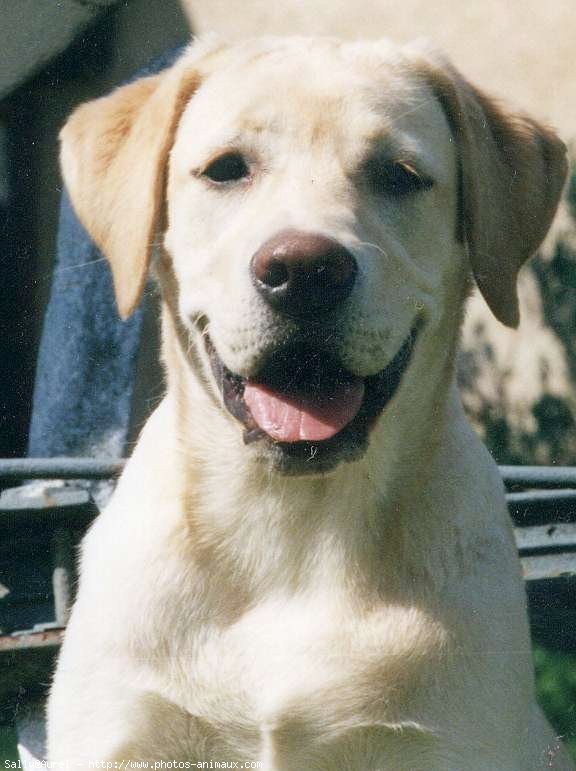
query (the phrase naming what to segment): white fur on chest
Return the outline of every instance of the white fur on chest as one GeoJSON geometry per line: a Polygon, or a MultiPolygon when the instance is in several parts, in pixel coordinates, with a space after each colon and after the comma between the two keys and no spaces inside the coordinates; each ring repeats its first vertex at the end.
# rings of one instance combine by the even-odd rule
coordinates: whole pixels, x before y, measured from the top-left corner
{"type": "Polygon", "coordinates": [[[333,591],[327,588],[313,593],[270,598],[247,612],[235,623],[219,630],[214,627],[204,628],[191,645],[191,655],[182,657],[172,680],[173,693],[164,693],[219,731],[222,746],[243,747],[250,758],[276,757],[289,753],[290,735],[298,735],[306,725],[310,753],[326,743],[348,741],[351,732],[374,730],[393,732],[404,729],[427,732],[410,719],[411,702],[415,694],[420,700],[427,690],[423,687],[430,660],[443,648],[443,631],[438,624],[418,609],[388,607],[361,612],[333,591]]]}
{"type": "Polygon", "coordinates": [[[253,718],[259,722],[273,721],[296,704],[304,703],[320,690],[333,687],[342,682],[344,676],[342,666],[353,645],[353,637],[341,611],[332,617],[336,604],[333,597],[320,594],[312,598],[270,599],[248,612],[236,623],[224,631],[213,633],[198,646],[197,668],[194,677],[206,692],[212,691],[215,670],[234,689],[242,692],[253,718]]]}
{"type": "MultiPolygon", "coordinates": [[[[197,644],[197,655],[194,678],[201,693],[208,694],[230,690],[241,696],[251,720],[266,724],[318,697],[319,692],[341,687],[351,675],[351,670],[358,668],[359,643],[349,621],[344,618],[343,610],[338,611],[334,597],[319,594],[311,598],[270,599],[247,613],[236,623],[221,632],[214,631],[197,644]]],[[[372,652],[365,649],[363,659],[369,659],[372,652]]]]}

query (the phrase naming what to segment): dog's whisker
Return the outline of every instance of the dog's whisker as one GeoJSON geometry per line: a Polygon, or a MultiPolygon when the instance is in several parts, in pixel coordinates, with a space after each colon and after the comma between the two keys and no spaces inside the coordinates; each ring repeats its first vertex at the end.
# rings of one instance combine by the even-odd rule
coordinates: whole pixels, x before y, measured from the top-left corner
{"type": "Polygon", "coordinates": [[[366,241],[359,241],[355,242],[360,246],[365,246],[374,250],[380,253],[385,257],[388,258],[389,254],[383,247],[375,243],[366,241]]]}
{"type": "MultiPolygon", "coordinates": [[[[433,292],[433,286],[426,270],[417,263],[415,259],[411,257],[408,250],[403,250],[403,260],[401,266],[404,270],[409,265],[411,274],[414,279],[419,290],[429,298],[432,298],[433,292]]],[[[392,259],[392,253],[387,251],[377,244],[370,242],[361,241],[357,243],[361,246],[365,246],[376,251],[387,259],[392,259]]]]}
{"type": "Polygon", "coordinates": [[[405,118],[419,111],[430,104],[438,102],[436,96],[431,96],[411,106],[403,112],[393,116],[395,120],[400,120],[405,118]]]}
{"type": "Polygon", "coordinates": [[[36,284],[43,285],[53,282],[55,278],[60,275],[71,271],[84,269],[93,265],[108,261],[104,257],[99,258],[75,265],[61,266],[56,267],[55,269],[36,279],[36,284]]]}
{"type": "Polygon", "coordinates": [[[88,266],[108,261],[105,257],[101,257],[87,262],[72,266],[67,266],[60,269],[59,268],[59,272],[64,272],[69,270],[73,270],[87,267],[88,266]]]}

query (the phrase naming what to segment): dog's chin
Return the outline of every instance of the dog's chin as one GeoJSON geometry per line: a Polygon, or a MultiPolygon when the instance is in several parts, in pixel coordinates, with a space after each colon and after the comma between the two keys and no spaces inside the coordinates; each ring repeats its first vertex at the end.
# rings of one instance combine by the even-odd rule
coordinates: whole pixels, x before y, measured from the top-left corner
{"type": "Polygon", "coordinates": [[[245,378],[229,370],[219,356],[209,336],[203,335],[213,375],[225,408],[243,428],[243,437],[247,450],[282,474],[290,476],[327,474],[342,463],[359,460],[365,453],[369,443],[370,431],[399,389],[404,375],[409,365],[422,322],[418,319],[391,361],[377,374],[362,378],[353,374],[342,365],[335,353],[325,348],[304,343],[286,344],[266,355],[252,377],[245,378]]]}

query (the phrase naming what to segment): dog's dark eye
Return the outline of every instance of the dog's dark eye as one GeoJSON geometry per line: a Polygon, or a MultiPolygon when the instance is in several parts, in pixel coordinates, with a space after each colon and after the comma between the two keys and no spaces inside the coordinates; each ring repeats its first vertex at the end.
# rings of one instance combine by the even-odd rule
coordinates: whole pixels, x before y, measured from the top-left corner
{"type": "Polygon", "coordinates": [[[395,161],[375,159],[371,159],[364,168],[364,175],[370,190],[377,195],[384,195],[397,198],[406,196],[429,189],[434,185],[432,180],[418,172],[411,163],[404,161],[395,161]]]}
{"type": "Polygon", "coordinates": [[[214,182],[220,183],[236,181],[244,178],[249,175],[249,168],[241,153],[231,152],[218,157],[209,164],[204,170],[202,175],[214,182]]]}

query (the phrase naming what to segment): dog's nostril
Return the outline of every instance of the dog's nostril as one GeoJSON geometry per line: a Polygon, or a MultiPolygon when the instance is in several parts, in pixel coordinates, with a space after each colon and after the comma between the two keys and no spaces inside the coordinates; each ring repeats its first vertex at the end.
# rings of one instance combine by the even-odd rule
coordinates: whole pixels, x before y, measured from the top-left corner
{"type": "Polygon", "coordinates": [[[321,234],[288,230],[281,232],[265,243],[254,255],[251,262],[251,271],[256,288],[264,299],[276,310],[299,317],[311,317],[334,309],[348,297],[353,287],[357,272],[357,263],[351,253],[340,243],[321,234]]]}
{"type": "Polygon", "coordinates": [[[273,289],[280,287],[288,282],[289,278],[289,270],[286,265],[278,260],[272,260],[264,269],[262,273],[258,278],[261,283],[273,289]]]}

